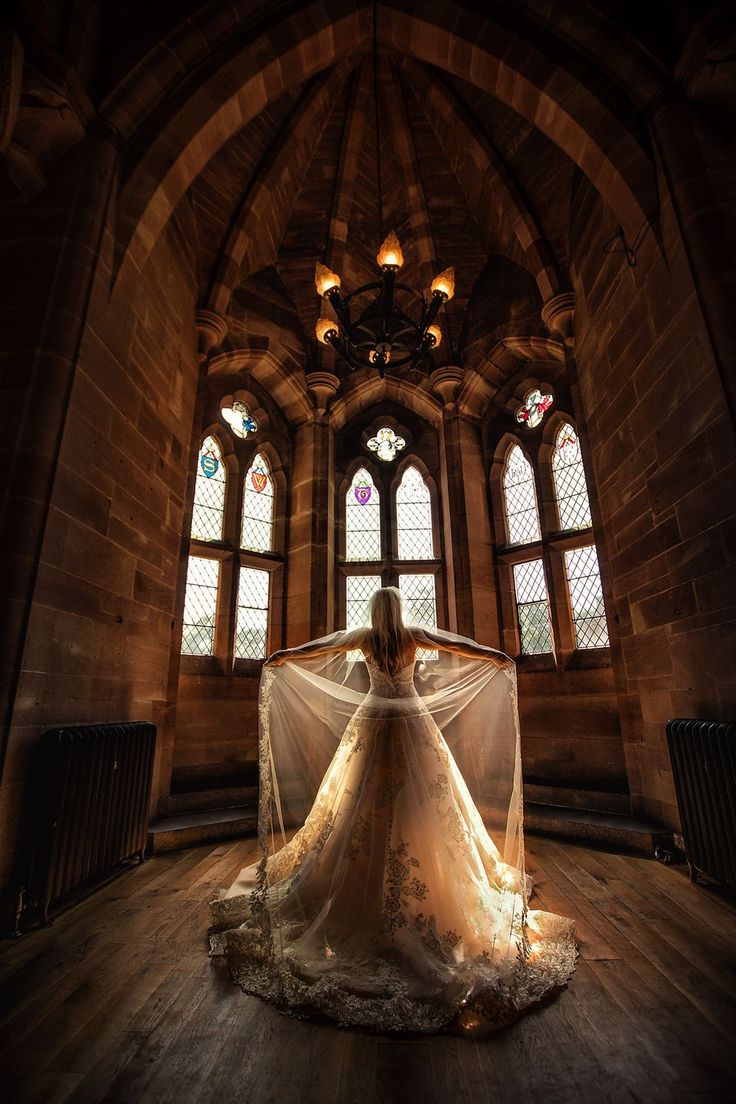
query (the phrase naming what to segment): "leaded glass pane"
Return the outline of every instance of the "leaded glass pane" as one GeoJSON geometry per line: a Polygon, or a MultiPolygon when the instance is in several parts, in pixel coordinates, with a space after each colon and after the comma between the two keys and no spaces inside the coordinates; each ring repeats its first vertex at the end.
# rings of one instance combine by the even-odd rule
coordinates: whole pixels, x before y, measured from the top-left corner
{"type": "Polygon", "coordinates": [[[592,545],[565,552],[565,563],[572,610],[573,623],[575,632],[576,647],[580,649],[604,647],[609,646],[609,641],[596,547],[592,545]]]}
{"type": "Polygon", "coordinates": [[[241,547],[252,551],[268,552],[273,550],[273,526],[274,496],[273,481],[268,464],[264,457],[260,453],[255,456],[245,478],[243,501],[243,512],[241,532],[241,547]]]}
{"type": "Polygon", "coordinates": [[[214,651],[214,641],[220,561],[200,557],[190,556],[188,562],[188,569],[185,596],[181,653],[187,655],[212,655],[214,651]]]}
{"type": "Polygon", "coordinates": [[[417,468],[410,466],[405,471],[396,494],[396,510],[398,541],[398,558],[412,560],[433,558],[434,550],[430,491],[417,468]]]}
{"type": "MultiPolygon", "coordinates": [[[[437,626],[435,578],[432,574],[401,574],[399,578],[399,588],[402,598],[404,620],[406,624],[422,626],[431,629],[437,626]]],[[[417,652],[417,659],[437,659],[438,653],[433,650],[419,648],[417,652]]]]}
{"type": "Polygon", "coordinates": [[[508,532],[508,539],[511,544],[528,543],[541,539],[533,470],[522,450],[518,445],[514,445],[509,452],[503,474],[503,486],[508,532]]]}
{"type": "Polygon", "coordinates": [[[381,559],[381,530],[379,493],[369,472],[361,467],[355,474],[346,496],[346,561],[369,561],[381,559]]]}
{"type": "Polygon", "coordinates": [[[191,537],[196,539],[218,541],[222,539],[226,481],[226,474],[220,446],[214,437],[208,436],[202,443],[198,456],[191,530],[191,537]]]}
{"type": "Polygon", "coordinates": [[[260,659],[266,656],[268,618],[268,605],[270,572],[247,567],[241,567],[239,573],[238,601],[235,640],[235,658],[260,659]]]}
{"type": "Polygon", "coordinates": [[[572,425],[564,424],[556,435],[555,448],[552,461],[553,477],[561,530],[567,530],[588,527],[592,524],[586,481],[579,441],[572,425]]]}
{"type": "Polygon", "coordinates": [[[365,575],[358,576],[347,576],[346,581],[346,628],[351,629],[363,627],[370,624],[369,602],[372,596],[382,585],[381,576],[365,575]]]}
{"type": "Polygon", "coordinates": [[[514,565],[514,581],[520,633],[522,654],[538,654],[551,652],[553,648],[546,584],[542,560],[538,559],[514,565]]]}

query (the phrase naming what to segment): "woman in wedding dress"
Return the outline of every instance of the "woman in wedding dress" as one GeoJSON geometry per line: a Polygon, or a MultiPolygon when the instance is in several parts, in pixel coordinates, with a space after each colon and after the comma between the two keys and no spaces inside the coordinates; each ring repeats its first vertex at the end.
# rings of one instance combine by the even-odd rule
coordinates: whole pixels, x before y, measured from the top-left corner
{"type": "Polygon", "coordinates": [[[226,955],[236,982],[295,1015],[324,1015],[340,1024],[384,1030],[483,1032],[510,1022],[526,1008],[564,986],[574,969],[576,947],[571,920],[526,907],[531,882],[524,870],[519,736],[514,663],[504,654],[453,634],[403,625],[400,591],[390,586],[375,592],[371,602],[371,627],[338,633],[273,655],[264,667],[259,707],[260,735],[259,863],[243,870],[227,893],[213,904],[212,953],[226,955]]]}

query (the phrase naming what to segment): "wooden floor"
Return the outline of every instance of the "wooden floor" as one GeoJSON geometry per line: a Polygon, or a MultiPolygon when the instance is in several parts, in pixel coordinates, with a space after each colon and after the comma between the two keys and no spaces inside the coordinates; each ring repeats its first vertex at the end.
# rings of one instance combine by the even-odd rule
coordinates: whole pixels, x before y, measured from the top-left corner
{"type": "Polygon", "coordinates": [[[207,900],[255,855],[251,840],[163,855],[128,873],[45,929],[0,949],[2,1060],[0,1080],[3,1101],[204,1102],[237,1102],[321,1104],[375,1102],[450,1104],[457,1102],[669,1102],[735,1099],[736,910],[712,892],[690,885],[682,868],[666,868],[651,860],[535,838],[528,842],[528,865],[536,881],[538,906],[575,917],[582,943],[581,959],[570,987],[550,1004],[483,1043],[446,1036],[399,1039],[337,1029],[287,1018],[232,985],[220,962],[206,957],[207,900]]]}

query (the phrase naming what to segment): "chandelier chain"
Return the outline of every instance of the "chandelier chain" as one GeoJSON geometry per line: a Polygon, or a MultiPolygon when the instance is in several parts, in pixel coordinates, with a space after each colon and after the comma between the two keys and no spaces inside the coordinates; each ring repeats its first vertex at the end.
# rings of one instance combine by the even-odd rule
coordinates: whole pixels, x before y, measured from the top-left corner
{"type": "Polygon", "coordinates": [[[377,0],[373,0],[373,68],[374,102],[374,116],[376,151],[377,192],[378,204],[378,242],[383,241],[384,235],[383,208],[382,175],[380,140],[378,94],[378,19],[377,0]]]}

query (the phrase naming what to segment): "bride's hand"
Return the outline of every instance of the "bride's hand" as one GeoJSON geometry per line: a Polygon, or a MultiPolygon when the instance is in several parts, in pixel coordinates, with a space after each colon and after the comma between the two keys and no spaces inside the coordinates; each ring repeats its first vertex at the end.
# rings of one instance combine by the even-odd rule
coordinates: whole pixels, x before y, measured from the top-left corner
{"type": "Polygon", "coordinates": [[[491,662],[495,664],[500,670],[509,670],[514,668],[514,661],[509,657],[503,654],[499,654],[491,659],[491,662]]]}
{"type": "Polygon", "coordinates": [[[270,655],[265,662],[265,666],[270,667],[282,666],[286,659],[283,653],[279,651],[277,651],[270,655]]]}

